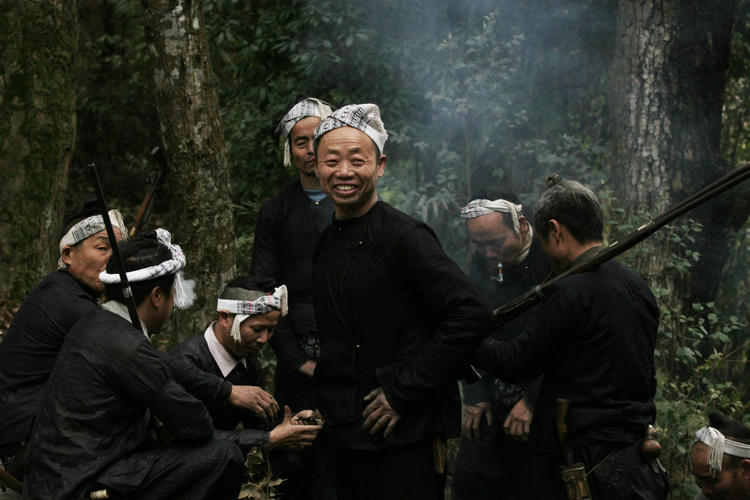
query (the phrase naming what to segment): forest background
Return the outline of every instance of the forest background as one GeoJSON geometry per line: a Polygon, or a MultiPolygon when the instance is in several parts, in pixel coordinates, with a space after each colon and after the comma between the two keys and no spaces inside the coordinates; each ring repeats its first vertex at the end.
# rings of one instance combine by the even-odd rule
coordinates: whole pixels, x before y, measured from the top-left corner
{"type": "MultiPolygon", "coordinates": [[[[0,192],[0,334],[7,326],[14,308],[56,262],[56,237],[64,213],[74,208],[91,189],[85,166],[96,162],[110,208],[119,207],[130,225],[159,168],[151,149],[160,147],[169,171],[147,227],[166,226],[185,249],[200,297],[194,309],[179,313],[156,343],[164,349],[205,329],[217,291],[230,277],[249,271],[256,214],[261,204],[297,175],[282,165],[282,142],[274,128],[299,93],[324,99],[336,107],[351,103],[377,102],[389,133],[387,171],[378,191],[384,200],[434,227],[445,249],[462,266],[472,251],[458,212],[478,187],[493,184],[518,193],[528,217],[550,171],[589,183],[597,189],[607,211],[606,241],[611,242],[750,159],[747,138],[750,62],[750,3],[746,0],[540,0],[532,3],[503,0],[372,0],[364,3],[341,0],[149,0],[33,1],[0,0],[0,192]]],[[[720,409],[746,421],[750,387],[747,364],[750,187],[742,185],[664,229],[620,258],[650,282],[662,312],[657,351],[658,427],[662,430],[663,460],[673,482],[672,499],[692,498],[696,491],[685,454],[709,410],[720,409]]],[[[273,372],[273,352],[265,351],[264,362],[273,372]]]]}

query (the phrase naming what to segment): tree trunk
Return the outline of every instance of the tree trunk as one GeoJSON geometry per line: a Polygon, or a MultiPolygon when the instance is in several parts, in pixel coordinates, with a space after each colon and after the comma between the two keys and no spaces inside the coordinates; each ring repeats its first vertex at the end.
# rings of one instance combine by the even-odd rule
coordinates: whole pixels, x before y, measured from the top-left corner
{"type": "Polygon", "coordinates": [[[193,307],[177,315],[175,321],[178,340],[183,340],[203,331],[215,315],[215,301],[221,289],[235,274],[235,245],[231,196],[225,146],[214,77],[210,61],[203,15],[203,2],[184,0],[143,0],[147,42],[151,56],[164,147],[170,170],[174,219],[173,240],[182,246],[187,258],[186,276],[195,280],[197,299],[193,307]]]}
{"type": "MultiPolygon", "coordinates": [[[[721,116],[733,25],[737,7],[733,0],[620,0],[619,5],[615,58],[610,72],[608,97],[613,155],[613,179],[618,198],[624,201],[627,215],[632,216],[643,210],[655,216],[733,169],[721,158],[720,147],[721,116]]],[[[741,186],[719,199],[700,207],[687,216],[703,225],[703,230],[688,247],[700,254],[700,260],[686,274],[667,271],[672,257],[670,252],[642,252],[642,266],[650,282],[669,289],[677,302],[711,302],[717,291],[722,270],[737,232],[750,213],[748,186],[741,186]]]]}
{"type": "Polygon", "coordinates": [[[64,197],[75,138],[75,87],[77,80],[78,2],[42,0],[32,1],[0,0],[0,161],[0,175],[3,185],[0,196],[0,299],[21,300],[39,279],[54,268],[57,258],[57,234],[62,224],[64,197]]]}

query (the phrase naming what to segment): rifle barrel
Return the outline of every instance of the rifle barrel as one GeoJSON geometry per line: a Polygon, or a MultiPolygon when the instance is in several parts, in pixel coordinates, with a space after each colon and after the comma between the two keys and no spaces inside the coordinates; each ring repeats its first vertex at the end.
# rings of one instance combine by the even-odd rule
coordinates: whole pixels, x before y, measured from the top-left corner
{"type": "Polygon", "coordinates": [[[683,201],[621,239],[600,250],[596,255],[558,275],[549,281],[535,287],[525,294],[495,309],[496,327],[501,326],[537,304],[544,297],[544,291],[557,281],[571,275],[588,271],[617,256],[631,248],[669,223],[687,212],[750,178],[750,163],[746,163],[683,201]]]}

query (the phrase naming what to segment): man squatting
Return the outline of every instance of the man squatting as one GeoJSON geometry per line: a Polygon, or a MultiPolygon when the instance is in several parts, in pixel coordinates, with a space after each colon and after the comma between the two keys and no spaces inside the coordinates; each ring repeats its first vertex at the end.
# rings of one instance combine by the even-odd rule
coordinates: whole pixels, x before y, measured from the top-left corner
{"type": "Polygon", "coordinates": [[[460,435],[460,404],[457,380],[462,378],[472,353],[490,330],[494,318],[466,276],[443,251],[433,230],[377,199],[377,181],[385,172],[386,160],[383,150],[387,135],[376,104],[346,105],[323,120],[315,131],[315,169],[324,191],[335,205],[335,218],[318,239],[313,256],[313,300],[321,343],[321,356],[315,370],[314,383],[319,409],[331,427],[338,498],[409,499],[443,498],[445,483],[444,439],[460,435]]]}
{"type": "MultiPolygon", "coordinates": [[[[504,382],[481,370],[481,379],[471,384],[462,382],[466,410],[462,435],[452,485],[453,500],[526,499],[526,484],[534,478],[525,477],[523,465],[529,428],[538,395],[542,377],[533,376],[518,385],[504,382]]],[[[483,188],[473,195],[470,203],[460,211],[475,250],[471,259],[468,273],[471,280],[492,308],[496,308],[527,292],[551,275],[551,266],[534,234],[533,228],[522,213],[523,208],[514,194],[503,192],[495,188],[483,188]]],[[[521,333],[533,314],[533,308],[493,331],[492,338],[508,340],[521,333]]]]}
{"type": "MultiPolygon", "coordinates": [[[[87,200],[78,210],[67,217],[60,234],[58,269],[46,277],[29,295],[20,306],[0,346],[0,420],[0,457],[9,472],[19,479],[23,478],[23,453],[19,452],[23,444],[28,441],[38,406],[62,344],[69,330],[85,315],[98,309],[98,300],[105,288],[99,276],[106,266],[112,251],[96,200],[87,200]]],[[[196,369],[187,365],[174,376],[187,375],[177,380],[195,397],[206,403],[227,401],[232,406],[259,411],[255,400],[253,387],[237,385],[208,373],[196,373],[196,369]]],[[[127,229],[118,210],[110,210],[109,215],[117,241],[127,237],[127,229]]]]}
{"type": "Polygon", "coordinates": [[[254,387],[260,411],[234,407],[225,402],[209,402],[206,406],[216,429],[233,430],[241,423],[243,429],[254,429],[270,464],[273,475],[285,480],[274,488],[284,499],[307,498],[303,475],[305,471],[300,454],[301,450],[312,445],[320,426],[293,425],[301,418],[310,417],[313,412],[309,410],[301,411],[292,418],[290,407],[284,407],[283,422],[279,425],[271,425],[258,415],[265,413],[268,421],[276,418],[277,403],[271,395],[264,390],[265,376],[257,356],[258,352],[273,337],[278,321],[288,313],[288,298],[286,286],[276,286],[274,279],[243,276],[232,280],[221,293],[217,302],[218,317],[203,333],[181,343],[167,354],[167,365],[174,371],[179,370],[180,360],[203,371],[224,378],[237,385],[254,387]]]}
{"type": "MultiPolygon", "coordinates": [[[[65,221],[59,237],[59,251],[58,270],[51,273],[33,289],[18,309],[0,345],[0,447],[0,458],[14,475],[22,477],[22,470],[11,460],[29,438],[37,408],[61,346],[69,330],[83,316],[98,309],[97,300],[105,289],[98,274],[105,270],[111,251],[98,206],[95,201],[85,202],[81,208],[68,216],[65,221]]],[[[117,241],[127,237],[127,230],[118,210],[110,210],[109,215],[117,241]]]]}
{"type": "MultiPolygon", "coordinates": [[[[148,341],[147,334],[158,332],[174,308],[185,304],[180,271],[185,267],[186,259],[167,231],[159,229],[145,233],[121,245],[121,254],[128,274],[142,330],[132,327],[112,259],[100,277],[110,300],[99,309],[87,313],[70,331],[64,341],[40,404],[26,456],[27,471],[24,483],[24,498],[85,498],[89,491],[105,488],[120,498],[137,499],[192,498],[236,499],[244,476],[244,454],[253,447],[269,443],[269,434],[249,429],[226,431],[216,430],[205,406],[174,380],[161,355],[148,341]],[[174,444],[158,447],[151,439],[149,424],[154,415],[175,438],[174,444]]],[[[299,426],[299,432],[317,432],[317,426],[299,426]]]]}
{"type": "MultiPolygon", "coordinates": [[[[313,246],[319,234],[331,221],[334,210],[333,204],[322,189],[314,170],[313,133],[320,121],[331,113],[331,107],[316,98],[303,98],[284,115],[277,128],[284,139],[284,166],[295,166],[299,177],[263,204],[257,216],[250,275],[272,278],[288,287],[290,299],[289,314],[281,318],[274,334],[269,342],[277,358],[274,396],[281,406],[289,405],[293,412],[317,408],[313,387],[312,377],[320,354],[320,347],[312,300],[312,279],[311,275],[313,246]]],[[[310,488],[313,498],[335,500],[335,490],[328,428],[324,426],[312,447],[303,454],[305,465],[305,486],[310,488]]]]}
{"type": "MultiPolygon", "coordinates": [[[[654,296],[641,278],[618,262],[608,261],[590,271],[569,276],[549,286],[524,331],[511,340],[486,339],[476,354],[476,364],[504,381],[519,382],[543,370],[544,377],[530,429],[527,468],[534,481],[528,485],[527,499],[565,499],[566,493],[558,469],[564,462],[556,431],[554,411],[556,398],[570,400],[568,423],[575,462],[584,462],[594,498],[604,500],[658,499],[667,497],[669,489],[666,476],[658,463],[641,457],[638,447],[657,411],[653,400],[656,388],[654,352],[658,322],[658,310],[654,296]]],[[[535,225],[544,252],[559,273],[591,257],[601,249],[603,215],[595,193],[575,181],[562,181],[551,176],[548,190],[542,194],[535,208],[535,225]]]]}

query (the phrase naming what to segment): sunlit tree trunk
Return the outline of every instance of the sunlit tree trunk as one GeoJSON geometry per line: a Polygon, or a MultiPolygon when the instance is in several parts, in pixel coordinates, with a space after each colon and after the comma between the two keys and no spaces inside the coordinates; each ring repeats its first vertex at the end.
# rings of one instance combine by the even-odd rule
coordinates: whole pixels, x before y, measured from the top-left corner
{"type": "Polygon", "coordinates": [[[44,0],[32,1],[0,0],[0,129],[0,177],[3,181],[0,194],[0,298],[22,299],[34,284],[54,267],[57,259],[56,238],[61,224],[65,190],[75,137],[75,87],[77,79],[76,63],[78,34],[78,2],[44,0]]]}
{"type": "Polygon", "coordinates": [[[235,275],[235,247],[232,205],[225,146],[214,77],[210,61],[203,15],[203,2],[184,0],[143,0],[146,36],[151,56],[163,142],[169,167],[174,221],[173,240],[181,245],[188,260],[187,277],[196,280],[197,303],[176,317],[176,330],[179,341],[203,331],[215,314],[215,301],[220,288],[235,275]]]}
{"type": "MultiPolygon", "coordinates": [[[[613,183],[620,203],[630,216],[644,210],[655,216],[736,167],[726,163],[720,153],[721,115],[734,19],[738,8],[733,0],[620,0],[619,6],[615,56],[610,75],[608,99],[613,153],[613,183]]],[[[669,252],[641,252],[642,263],[650,283],[668,287],[678,302],[711,301],[716,294],[722,270],[737,232],[750,213],[750,200],[747,187],[736,188],[727,195],[692,212],[686,216],[704,225],[689,248],[700,253],[700,259],[688,273],[665,272],[672,257],[669,252]]]]}

